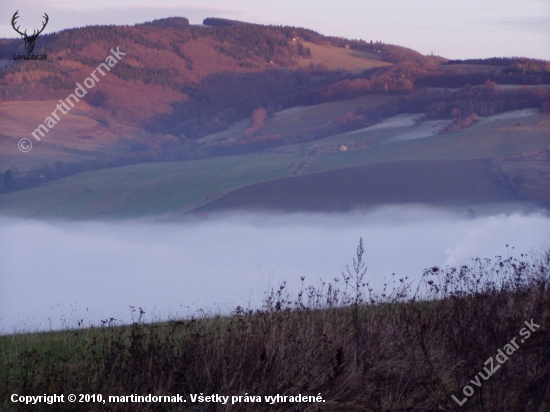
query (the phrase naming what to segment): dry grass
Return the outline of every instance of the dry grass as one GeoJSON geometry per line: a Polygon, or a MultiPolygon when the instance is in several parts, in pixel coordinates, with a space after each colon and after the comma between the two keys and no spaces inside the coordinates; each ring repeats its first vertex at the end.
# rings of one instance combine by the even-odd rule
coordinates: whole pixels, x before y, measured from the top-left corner
{"type": "MultiPolygon", "coordinates": [[[[56,108],[58,101],[54,100],[48,100],[44,101],[28,101],[4,102],[0,103],[0,115],[2,118],[2,133],[16,138],[20,138],[24,137],[32,139],[31,133],[40,124],[44,124],[44,121],[56,108]]],[[[94,110],[91,106],[84,102],[79,102],[77,107],[73,108],[67,115],[60,115],[61,119],[55,127],[42,139],[56,143],[63,143],[68,146],[71,142],[83,144],[75,138],[81,134],[93,134],[96,141],[113,141],[117,137],[105,127],[101,126],[92,116],[94,110]]],[[[85,147],[82,149],[89,149],[85,147]]]]}
{"type": "MultiPolygon", "coordinates": [[[[108,395],[185,395],[187,403],[176,406],[169,404],[88,404],[86,410],[131,411],[215,410],[346,411],[425,411],[448,410],[491,411],[540,411],[549,409],[550,337],[548,330],[550,295],[547,288],[550,271],[550,252],[520,259],[475,260],[472,266],[455,269],[430,268],[426,270],[420,288],[412,291],[406,279],[400,279],[377,292],[364,283],[363,247],[361,242],[353,265],[336,283],[304,288],[296,295],[288,294],[284,284],[266,294],[263,308],[254,312],[237,307],[231,317],[206,316],[157,324],[143,324],[141,310],[135,310],[134,324],[116,328],[106,319],[100,328],[52,333],[5,336],[0,339],[0,411],[17,410],[19,406],[8,401],[11,392],[23,395],[83,393],[108,395]],[[485,367],[484,362],[517,335],[525,322],[532,319],[541,327],[482,385],[460,409],[452,397],[463,398],[462,390],[485,367]],[[322,395],[326,402],[319,404],[299,404],[279,403],[274,405],[242,403],[236,405],[192,404],[189,394],[226,395],[322,395]]],[[[80,411],[84,405],[66,403],[49,406],[42,404],[32,407],[33,411],[80,411]]]]}
{"type": "Polygon", "coordinates": [[[137,134],[137,129],[110,121],[108,126],[101,124],[105,117],[102,113],[82,100],[66,115],[59,115],[61,120],[42,138],[41,142],[36,142],[31,134],[39,125],[43,125],[45,120],[56,108],[58,101],[54,100],[4,102],[0,103],[1,134],[8,137],[0,139],[0,153],[2,157],[0,164],[0,169],[2,173],[9,168],[25,171],[58,161],[65,162],[79,162],[97,159],[100,151],[113,152],[113,143],[122,136],[131,136],[137,134]],[[35,149],[27,153],[21,153],[18,149],[17,144],[20,138],[31,139],[35,149]]]}
{"type": "Polygon", "coordinates": [[[298,65],[302,67],[306,67],[312,64],[316,66],[321,64],[330,70],[346,70],[357,73],[374,68],[391,66],[391,63],[381,61],[379,56],[369,53],[361,51],[325,45],[319,45],[309,42],[302,42],[304,46],[310,48],[312,56],[311,58],[301,58],[297,60],[298,65]]]}

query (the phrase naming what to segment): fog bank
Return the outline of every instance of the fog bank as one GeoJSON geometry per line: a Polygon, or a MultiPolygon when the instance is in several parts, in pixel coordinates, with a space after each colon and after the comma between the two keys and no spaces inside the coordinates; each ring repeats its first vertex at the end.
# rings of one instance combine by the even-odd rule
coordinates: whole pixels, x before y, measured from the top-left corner
{"type": "Polygon", "coordinates": [[[226,213],[172,222],[136,221],[80,222],[28,220],[0,217],[0,332],[75,327],[81,318],[85,325],[99,324],[101,319],[114,318],[120,323],[131,321],[129,306],[145,308],[147,320],[188,315],[200,308],[226,312],[238,306],[257,306],[267,288],[287,279],[291,290],[299,290],[301,275],[306,277],[306,284],[317,284],[319,279],[332,282],[351,262],[360,236],[364,239],[368,281],[379,284],[393,273],[418,279],[425,267],[469,264],[474,257],[491,258],[497,255],[507,256],[515,246],[514,255],[549,246],[550,217],[543,211],[505,213],[501,210],[458,212],[421,206],[385,206],[366,213],[327,214],[317,213],[297,214],[226,213]]]}

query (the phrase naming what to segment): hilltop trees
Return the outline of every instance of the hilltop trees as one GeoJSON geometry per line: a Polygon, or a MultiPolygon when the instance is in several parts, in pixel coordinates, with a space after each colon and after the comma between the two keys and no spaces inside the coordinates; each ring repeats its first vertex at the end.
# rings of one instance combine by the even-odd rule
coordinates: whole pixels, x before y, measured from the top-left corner
{"type": "Polygon", "coordinates": [[[515,71],[528,71],[535,72],[550,71],[550,63],[545,60],[515,57],[510,58],[500,57],[492,57],[494,58],[480,59],[450,60],[446,63],[449,65],[465,64],[474,65],[484,65],[508,67],[508,72],[515,71]]]}

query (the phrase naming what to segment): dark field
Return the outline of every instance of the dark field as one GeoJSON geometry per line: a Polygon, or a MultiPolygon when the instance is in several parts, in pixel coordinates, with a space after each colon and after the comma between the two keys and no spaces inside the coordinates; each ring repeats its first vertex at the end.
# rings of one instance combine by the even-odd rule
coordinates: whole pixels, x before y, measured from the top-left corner
{"type": "Polygon", "coordinates": [[[548,150],[518,155],[495,160],[495,168],[511,190],[519,197],[526,198],[528,197],[546,205],[550,205],[550,149],[548,150]]]}
{"type": "Polygon", "coordinates": [[[405,161],[359,166],[301,176],[286,178],[252,185],[234,191],[195,210],[201,212],[225,209],[271,209],[317,211],[345,211],[350,209],[378,204],[405,203],[485,203],[515,201],[515,196],[491,173],[491,163],[487,160],[436,160],[432,161],[405,161]]]}

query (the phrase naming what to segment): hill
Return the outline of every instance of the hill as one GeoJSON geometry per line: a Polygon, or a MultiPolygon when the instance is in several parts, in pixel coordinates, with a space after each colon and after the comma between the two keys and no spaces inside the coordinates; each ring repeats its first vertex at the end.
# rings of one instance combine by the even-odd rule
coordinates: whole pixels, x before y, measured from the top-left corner
{"type": "MultiPolygon", "coordinates": [[[[185,18],[169,18],[132,26],[94,26],[68,30],[39,37],[36,53],[47,53],[47,61],[12,61],[13,54],[22,53],[22,41],[16,40],[0,40],[0,112],[2,116],[2,136],[16,140],[30,135],[56,107],[58,100],[67,98],[110,53],[110,49],[118,47],[127,55],[86,94],[77,109],[72,110],[48,136],[48,141],[33,143],[47,147],[41,155],[14,158],[11,147],[0,147],[0,152],[9,154],[0,168],[24,171],[56,161],[79,162],[90,159],[124,155],[126,148],[116,144],[123,138],[134,140],[156,134],[169,135],[169,139],[194,139],[228,128],[231,123],[247,118],[256,109],[264,107],[271,111],[325,101],[323,89],[357,71],[392,65],[381,60],[396,59],[386,50],[388,46],[326,37],[307,29],[249,24],[215,25],[218,19],[206,19],[212,26],[191,26],[185,18]],[[87,123],[82,121],[83,111],[90,119],[87,123]],[[321,51],[312,53],[308,46],[321,51]],[[101,143],[111,143],[107,149],[101,143]],[[300,68],[305,61],[307,68],[300,68]]],[[[191,152],[183,158],[196,156],[191,152]]]]}
{"type": "MultiPolygon", "coordinates": [[[[328,37],[307,29],[283,26],[266,26],[209,17],[202,26],[191,26],[186,18],[176,17],[130,26],[95,26],[67,30],[40,37],[36,52],[49,55],[46,61],[18,61],[8,60],[23,47],[20,40],[0,40],[0,175],[0,204],[9,209],[31,214],[43,210],[19,204],[33,194],[45,196],[48,213],[60,213],[78,198],[83,201],[110,176],[127,176],[139,165],[152,172],[141,182],[150,188],[159,179],[167,183],[165,204],[139,206],[131,215],[187,210],[236,188],[269,180],[383,162],[492,159],[548,149],[547,128],[541,117],[550,110],[548,62],[529,59],[499,59],[451,61],[435,56],[424,56],[412,50],[379,42],[328,37]],[[54,111],[59,100],[67,98],[116,47],[125,54],[39,142],[30,135],[54,111]],[[198,167],[202,174],[208,167],[222,174],[205,187],[196,187],[197,183],[175,183],[176,175],[198,167]],[[536,110],[524,119],[506,121],[506,127],[486,120],[499,113],[536,110]],[[78,187],[80,179],[95,183],[67,197],[58,188],[78,187]],[[16,147],[21,138],[30,138],[35,148],[23,154],[16,147]],[[261,163],[279,165],[266,174],[261,171],[261,163]],[[223,176],[225,166],[236,167],[234,177],[223,176]],[[400,127],[386,127],[384,121],[407,123],[400,127]],[[166,170],[175,170],[171,178],[160,177],[166,170]],[[16,192],[39,185],[36,191],[16,192]],[[158,162],[177,162],[168,166],[158,162]]],[[[534,183],[521,190],[509,182],[506,187],[519,198],[532,198],[544,181],[525,169],[502,168],[492,172],[499,181],[517,172],[534,183]]],[[[102,210],[89,206],[90,216],[118,214],[125,203],[113,192],[113,203],[102,210]]],[[[118,182],[115,178],[113,189],[122,194],[136,190],[118,182]]]]}
{"type": "MultiPolygon", "coordinates": [[[[82,82],[109,53],[110,48],[119,47],[128,54],[109,76],[103,78],[85,100],[97,107],[102,107],[114,118],[134,125],[148,123],[154,116],[171,112],[170,104],[194,98],[198,90],[190,86],[199,84],[212,75],[218,73],[247,74],[296,67],[299,60],[314,63],[324,61],[331,65],[330,69],[339,69],[349,65],[355,70],[383,66],[382,60],[388,56],[384,45],[351,42],[356,54],[346,51],[341,39],[332,39],[306,29],[245,24],[200,27],[189,25],[187,20],[182,18],[170,18],[133,26],[95,26],[68,30],[40,37],[36,53],[47,53],[48,61],[10,65],[0,76],[0,101],[27,101],[65,98],[77,82],[82,82]],[[320,50],[330,50],[334,58],[326,60],[325,51],[318,56],[298,39],[306,39],[308,45],[320,50]],[[380,56],[370,60],[358,49],[367,49],[380,56]],[[333,59],[343,57],[341,66],[333,59]]],[[[5,40],[0,43],[0,59],[9,60],[14,52],[21,52],[21,41],[5,40]]],[[[247,108],[246,115],[257,107],[247,108]]]]}

